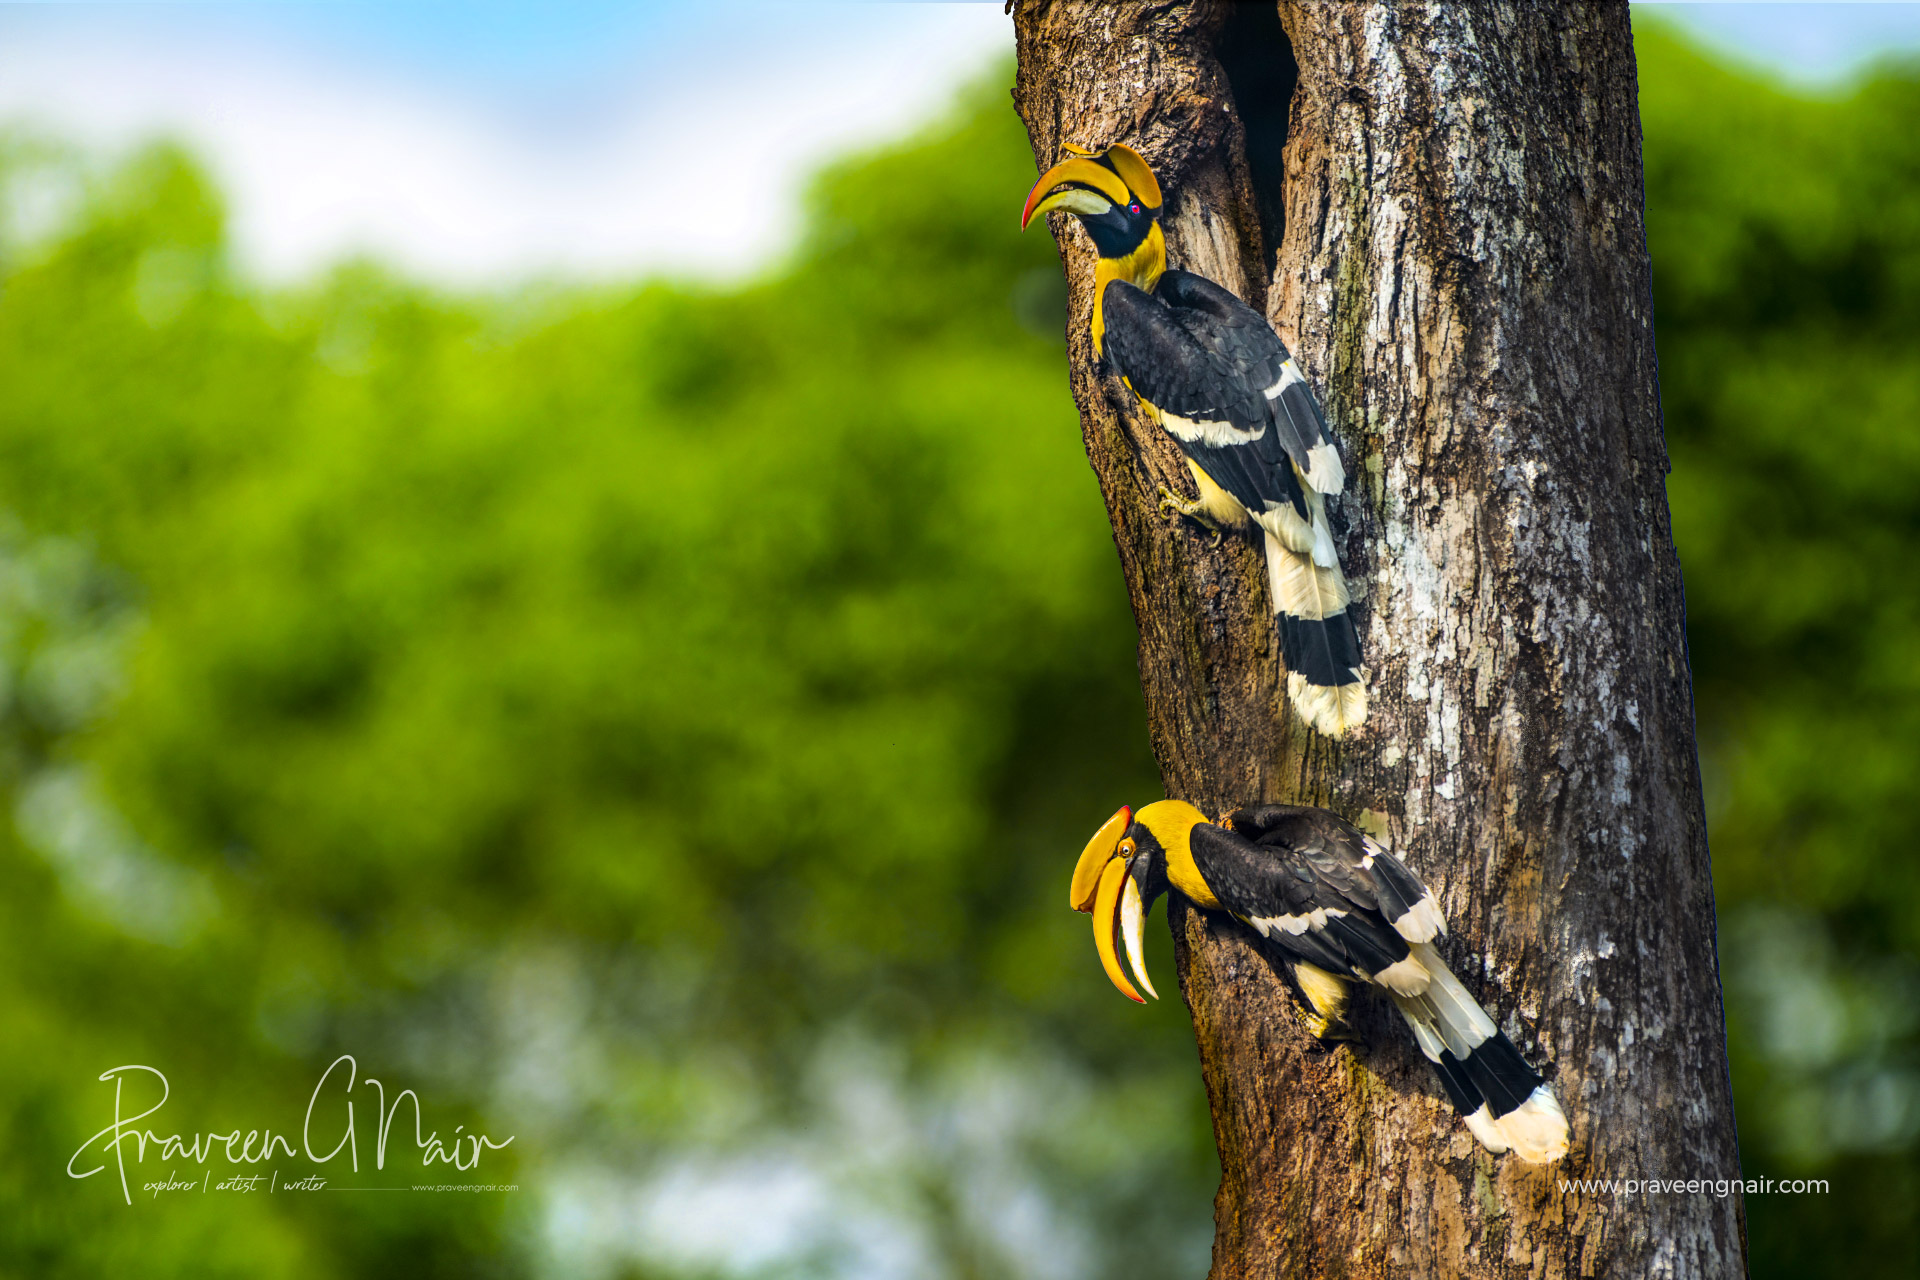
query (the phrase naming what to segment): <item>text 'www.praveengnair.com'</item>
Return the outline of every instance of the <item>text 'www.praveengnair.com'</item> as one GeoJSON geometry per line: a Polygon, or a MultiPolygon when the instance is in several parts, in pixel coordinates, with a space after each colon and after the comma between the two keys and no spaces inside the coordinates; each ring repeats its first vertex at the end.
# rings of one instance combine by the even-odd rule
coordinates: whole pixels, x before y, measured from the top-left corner
{"type": "Polygon", "coordinates": [[[1749,1195],[1782,1194],[1827,1194],[1827,1180],[1783,1180],[1760,1178],[1756,1179],[1692,1179],[1688,1180],[1626,1179],[1559,1180],[1559,1189],[1564,1194],[1651,1195],[1707,1195],[1723,1197],[1738,1193],[1749,1195]]]}

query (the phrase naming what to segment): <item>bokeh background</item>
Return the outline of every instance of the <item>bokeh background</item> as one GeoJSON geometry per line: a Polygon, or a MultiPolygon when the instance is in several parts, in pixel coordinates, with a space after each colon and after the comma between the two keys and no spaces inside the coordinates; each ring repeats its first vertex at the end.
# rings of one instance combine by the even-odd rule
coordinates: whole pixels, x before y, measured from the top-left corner
{"type": "MultiPolygon", "coordinates": [[[[1060,894],[1067,864],[1100,816],[1158,795],[1134,670],[1134,627],[1065,384],[1059,268],[1047,237],[1013,229],[1034,163],[1008,101],[1010,37],[998,6],[6,6],[0,30],[0,1277],[1191,1277],[1205,1268],[1216,1165],[1184,1011],[1115,999],[1060,894]],[[67,1157],[111,1116],[107,1067],[151,1063],[173,1082],[162,1132],[297,1126],[319,1072],[340,1052],[424,1099],[430,1127],[515,1135],[484,1167],[515,1193],[138,1198],[64,1175],[67,1157]]],[[[1742,1159],[1748,1176],[1827,1178],[1827,1196],[1748,1198],[1756,1276],[1910,1277],[1920,1260],[1920,64],[1913,6],[1665,6],[1636,9],[1661,375],[1708,801],[1742,1159]]],[[[343,1182],[404,1187],[418,1180],[405,1142],[396,1167],[343,1182]]]]}

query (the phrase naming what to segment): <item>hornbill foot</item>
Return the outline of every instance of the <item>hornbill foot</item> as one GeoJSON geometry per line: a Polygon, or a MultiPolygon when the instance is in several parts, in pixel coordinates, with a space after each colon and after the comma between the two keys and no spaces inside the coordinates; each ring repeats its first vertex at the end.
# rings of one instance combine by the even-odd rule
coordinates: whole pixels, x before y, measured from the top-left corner
{"type": "Polygon", "coordinates": [[[1211,535],[1209,546],[1218,547],[1222,542],[1225,530],[1222,524],[1208,515],[1201,501],[1183,499],[1164,485],[1159,485],[1157,491],[1159,500],[1158,509],[1164,515],[1176,515],[1190,520],[1208,530],[1211,535]]]}
{"type": "Polygon", "coordinates": [[[1304,1023],[1317,1040],[1328,1046],[1339,1043],[1351,1043],[1364,1046],[1364,1039],[1342,1019],[1329,1018],[1316,1012],[1302,1011],[1301,1016],[1304,1023]]]}

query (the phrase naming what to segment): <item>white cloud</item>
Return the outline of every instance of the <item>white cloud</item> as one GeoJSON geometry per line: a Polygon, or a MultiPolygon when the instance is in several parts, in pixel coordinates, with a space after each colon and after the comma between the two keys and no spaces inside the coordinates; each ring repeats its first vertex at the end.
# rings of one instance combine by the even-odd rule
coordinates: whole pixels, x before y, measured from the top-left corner
{"type": "Polygon", "coordinates": [[[1686,0],[1638,0],[1637,8],[1675,22],[1712,49],[1802,86],[1824,88],[1855,74],[1878,58],[1920,49],[1920,4],[1905,2],[1840,3],[1803,0],[1771,0],[1765,3],[1686,0]]]}
{"type": "Polygon", "coordinates": [[[635,50],[622,75],[541,87],[449,79],[393,60],[358,57],[256,22],[223,25],[221,8],[167,7],[165,16],[86,6],[11,24],[0,19],[0,116],[92,148],[117,150],[161,134],[181,137],[206,159],[232,204],[234,240],[243,265],[272,279],[300,278],[354,251],[368,251],[421,276],[462,286],[546,273],[605,276],[659,269],[721,273],[748,271],[779,251],[793,228],[796,191],[810,169],[836,151],[901,133],[940,107],[959,83],[1011,47],[1011,26],[997,4],[716,6],[635,50]]]}

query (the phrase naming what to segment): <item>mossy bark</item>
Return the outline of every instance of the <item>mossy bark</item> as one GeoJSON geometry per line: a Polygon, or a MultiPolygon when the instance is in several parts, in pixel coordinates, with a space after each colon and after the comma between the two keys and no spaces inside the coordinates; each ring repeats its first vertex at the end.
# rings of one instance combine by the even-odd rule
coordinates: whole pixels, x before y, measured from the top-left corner
{"type": "Polygon", "coordinates": [[[1454,931],[1442,950],[1518,1045],[1544,1067],[1573,1123],[1573,1153],[1550,1168],[1486,1154],[1453,1116],[1432,1072],[1381,1001],[1358,1002],[1365,1047],[1320,1047],[1301,1028],[1288,988],[1235,924],[1175,902],[1172,914],[1182,991],[1191,1010],[1222,1163],[1212,1276],[1728,1276],[1745,1272],[1741,1198],[1561,1191],[1562,1179],[1726,1179],[1738,1176],[1678,565],[1668,515],[1645,234],[1634,58],[1626,3],[1280,3],[1278,25],[1217,0],[1144,4],[1019,0],[1017,104],[1043,168],[1066,142],[1133,145],[1160,174],[1172,262],[1220,281],[1265,310],[1323,398],[1351,476],[1335,514],[1371,680],[1372,714],[1364,730],[1338,743],[1310,734],[1287,709],[1258,545],[1170,523],[1156,511],[1156,486],[1193,492],[1176,448],[1095,363],[1087,332],[1093,250],[1076,223],[1054,216],[1069,285],[1069,371],[1141,632],[1141,678],[1166,791],[1212,811],[1263,798],[1323,804],[1384,836],[1439,893],[1454,931]],[[1263,57],[1295,63],[1283,171],[1255,178],[1235,93],[1263,57]]]}

